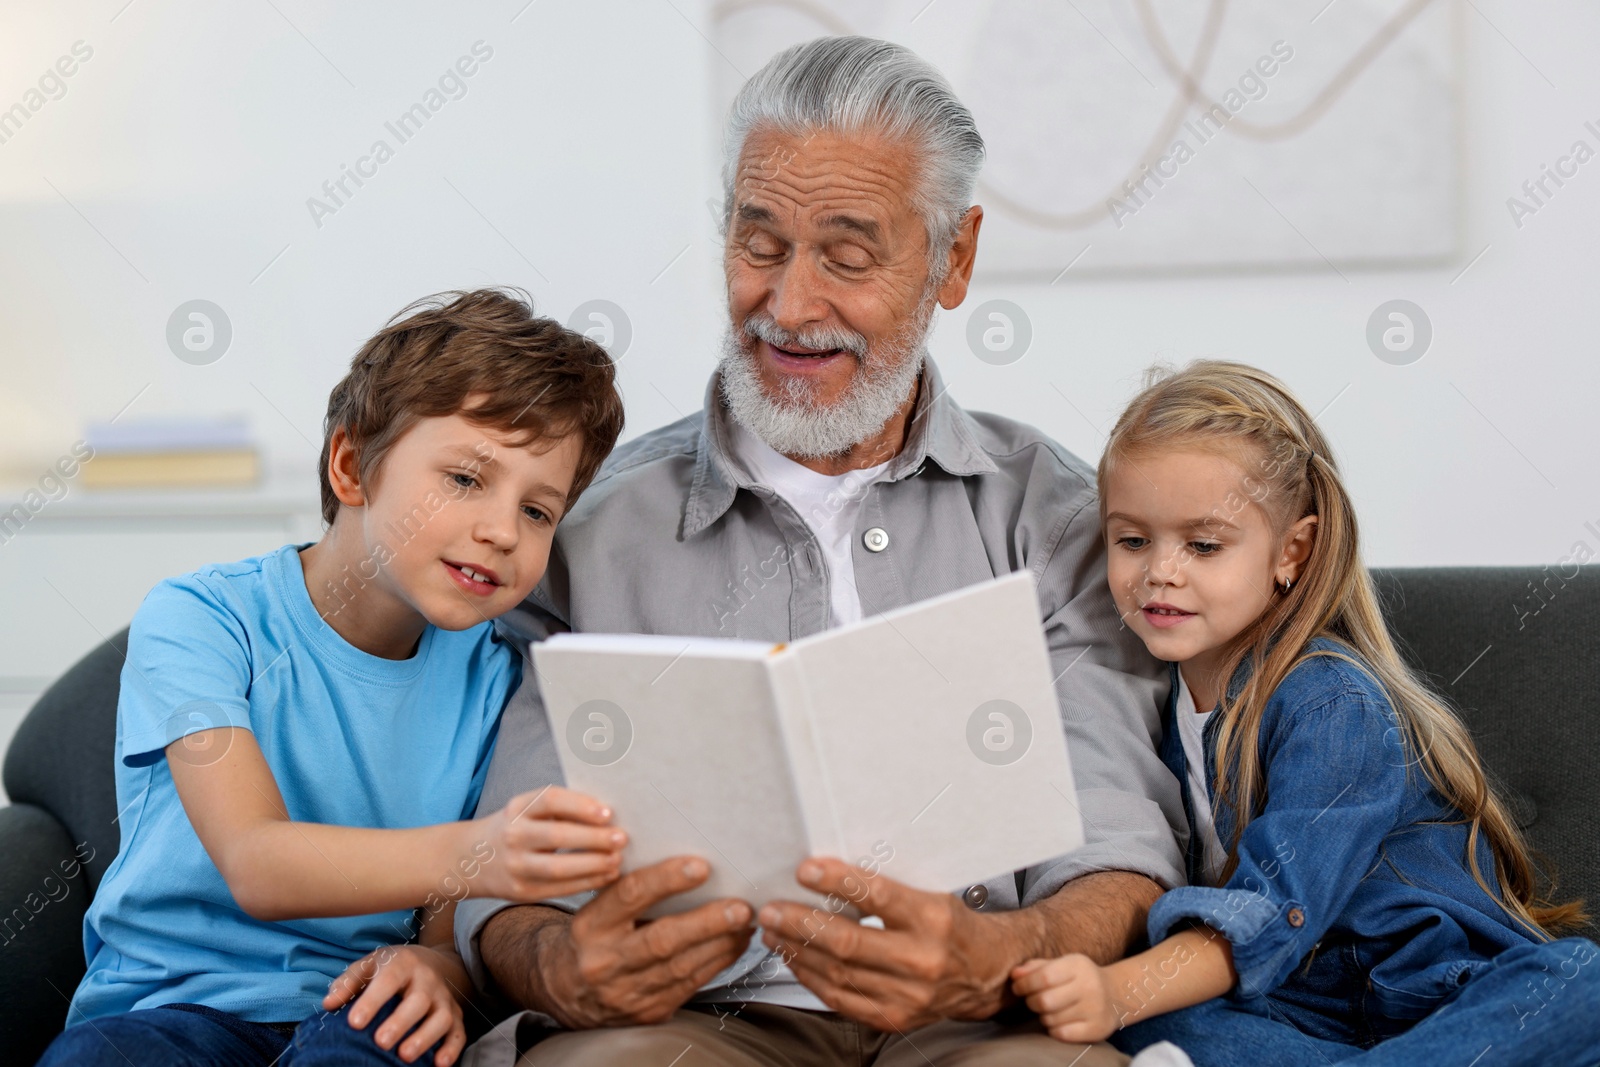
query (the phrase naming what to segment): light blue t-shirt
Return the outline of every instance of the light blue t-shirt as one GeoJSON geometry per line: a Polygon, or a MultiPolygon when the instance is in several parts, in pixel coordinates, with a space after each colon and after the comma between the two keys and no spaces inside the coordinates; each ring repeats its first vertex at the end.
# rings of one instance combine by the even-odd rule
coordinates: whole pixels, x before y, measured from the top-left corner
{"type": "MultiPolygon", "coordinates": [[[[367,951],[413,938],[413,911],[271,923],[253,918],[240,909],[183,811],[163,749],[175,739],[223,724],[252,730],[293,820],[369,828],[409,828],[469,818],[477,805],[504,706],[521,678],[521,660],[487,622],[457,633],[427,626],[412,657],[399,662],[370,655],[349,644],[318,615],[308,595],[298,549],[293,543],[267,555],[206,568],[159,584],[145,599],[131,625],[118,709],[116,780],[121,846],[88,910],[83,931],[88,970],[72,1002],[68,1025],[105,1015],[175,1003],[199,1003],[256,1022],[293,1022],[317,1013],[330,980],[367,951]]],[[[184,758],[208,758],[199,738],[184,758]]]]}

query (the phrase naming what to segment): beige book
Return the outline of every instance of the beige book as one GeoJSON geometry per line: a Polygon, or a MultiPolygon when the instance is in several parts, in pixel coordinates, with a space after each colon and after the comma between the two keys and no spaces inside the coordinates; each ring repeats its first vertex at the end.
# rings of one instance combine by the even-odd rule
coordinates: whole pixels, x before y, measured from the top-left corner
{"type": "Polygon", "coordinates": [[[200,451],[179,451],[160,453],[128,453],[98,452],[82,465],[82,484],[94,488],[110,488],[156,486],[244,485],[256,482],[259,476],[258,456],[254,449],[224,449],[200,451]]]}
{"type": "Polygon", "coordinates": [[[630,836],[624,867],[629,870],[683,853],[703,856],[714,872],[704,887],[666,902],[652,915],[681,911],[720,897],[740,897],[758,908],[769,899],[821,902],[794,882],[794,869],[809,855],[832,855],[924,890],[952,891],[1068,853],[1084,842],[1060,714],[1032,576],[1018,572],[789,643],[646,635],[562,634],[533,646],[535,669],[568,786],[606,801],[630,836]]]}

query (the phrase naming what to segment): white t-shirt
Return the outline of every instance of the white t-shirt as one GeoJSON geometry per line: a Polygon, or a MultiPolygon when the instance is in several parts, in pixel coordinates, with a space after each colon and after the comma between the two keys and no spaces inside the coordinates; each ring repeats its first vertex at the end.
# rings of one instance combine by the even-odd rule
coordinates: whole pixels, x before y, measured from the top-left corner
{"type": "Polygon", "coordinates": [[[1204,873],[1208,883],[1215,886],[1226,863],[1226,854],[1215,828],[1208,786],[1203,737],[1205,727],[1215,710],[1198,713],[1193,696],[1180,670],[1176,714],[1185,755],[1189,791],[1194,812],[1195,831],[1202,839],[1204,873]]]}
{"type": "MultiPolygon", "coordinates": [[[[786,457],[736,422],[732,423],[734,451],[757,481],[765,484],[791,505],[810,527],[826,560],[830,597],[830,625],[834,627],[861,620],[863,614],[854,579],[852,544],[855,525],[867,488],[887,467],[889,462],[835,476],[820,474],[786,457]]],[[[761,963],[746,979],[737,980],[738,999],[825,1012],[829,1007],[796,980],[788,967],[774,960],[761,963]]],[[[768,953],[758,931],[745,955],[730,970],[738,972],[768,953]]],[[[881,921],[870,917],[865,923],[881,927],[881,921]]]]}
{"type": "Polygon", "coordinates": [[[813,532],[825,559],[830,581],[830,625],[836,627],[862,619],[862,610],[854,579],[853,546],[855,524],[868,486],[887,468],[889,462],[835,476],[820,474],[780,453],[744,427],[733,422],[734,450],[756,479],[772,489],[796,510],[813,532]]]}

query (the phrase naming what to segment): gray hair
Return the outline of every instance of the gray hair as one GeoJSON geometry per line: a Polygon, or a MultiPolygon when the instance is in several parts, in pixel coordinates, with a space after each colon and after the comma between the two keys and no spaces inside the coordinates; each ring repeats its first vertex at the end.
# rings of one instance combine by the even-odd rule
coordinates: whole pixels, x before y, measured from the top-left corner
{"type": "Polygon", "coordinates": [[[723,227],[731,220],[739,159],[748,135],[761,128],[797,136],[819,131],[842,134],[870,132],[911,142],[921,164],[913,204],[927,231],[929,261],[938,274],[971,201],[986,149],[969,110],[961,103],[944,77],[930,64],[904,46],[863,36],[832,36],[795,45],[775,56],[743,85],[732,105],[725,130],[723,169],[724,196],[723,227]]]}

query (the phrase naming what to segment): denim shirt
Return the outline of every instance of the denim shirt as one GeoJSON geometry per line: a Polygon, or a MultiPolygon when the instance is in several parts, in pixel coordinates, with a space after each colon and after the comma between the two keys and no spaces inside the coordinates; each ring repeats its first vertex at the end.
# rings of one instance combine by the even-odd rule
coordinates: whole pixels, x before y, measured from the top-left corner
{"type": "MultiPolygon", "coordinates": [[[[1270,697],[1262,718],[1257,748],[1266,780],[1263,810],[1246,827],[1238,845],[1239,866],[1223,887],[1204,886],[1189,790],[1182,792],[1191,827],[1187,856],[1191,885],[1170,890],[1153,905],[1147,924],[1152,944],[1193,922],[1207,924],[1229,940],[1239,981],[1228,996],[1247,1009],[1289,1020],[1311,1036],[1366,1046],[1409,1028],[1502,951],[1534,940],[1477,884],[1466,864],[1468,830],[1459,813],[1434,789],[1406,745],[1398,718],[1378,681],[1348,660],[1317,654],[1298,664],[1270,697]]],[[[1160,755],[1179,783],[1188,780],[1185,754],[1176,721],[1176,699],[1169,696],[1160,755]]],[[[1216,797],[1215,752],[1220,715],[1213,715],[1204,730],[1208,792],[1216,797]]],[[[1306,654],[1331,651],[1362,659],[1348,644],[1319,636],[1307,644],[1306,654]]],[[[1216,828],[1225,848],[1232,839],[1235,815],[1225,803],[1217,810],[1216,828]]],[[[1493,859],[1487,842],[1480,834],[1478,867],[1493,884],[1493,859]]],[[[1237,696],[1250,675],[1247,660],[1229,681],[1228,696],[1237,696]]],[[[1179,667],[1171,665],[1174,693],[1179,667]]]]}

